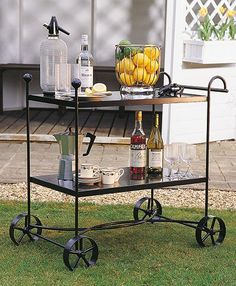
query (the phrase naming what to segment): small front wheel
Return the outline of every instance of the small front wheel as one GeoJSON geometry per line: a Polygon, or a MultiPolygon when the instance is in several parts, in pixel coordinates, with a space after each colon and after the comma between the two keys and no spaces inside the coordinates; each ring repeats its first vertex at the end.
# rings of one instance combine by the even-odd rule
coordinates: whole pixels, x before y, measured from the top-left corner
{"type": "Polygon", "coordinates": [[[226,227],[224,222],[221,218],[213,216],[207,216],[202,218],[199,222],[197,226],[195,236],[196,234],[196,239],[199,245],[203,247],[213,245],[217,245],[221,244],[224,240],[226,233],[226,227]]]}
{"type": "Polygon", "coordinates": [[[66,266],[72,271],[79,266],[79,261],[84,262],[85,266],[88,267],[95,265],[98,258],[98,247],[95,241],[91,238],[84,236],[79,236],[69,240],[65,246],[63,254],[63,259],[66,266]]]}
{"type": "Polygon", "coordinates": [[[12,220],[9,230],[9,234],[11,239],[16,245],[20,245],[20,244],[26,236],[27,237],[32,241],[38,240],[38,236],[36,235],[41,235],[42,231],[42,229],[41,228],[37,228],[37,226],[42,226],[42,225],[41,221],[36,217],[37,216],[31,215],[30,220],[30,225],[28,225],[28,214],[26,213],[22,213],[18,215],[12,220]]]}
{"type": "Polygon", "coordinates": [[[134,219],[137,221],[148,219],[150,219],[154,217],[162,214],[162,208],[160,203],[155,199],[153,199],[148,197],[144,197],[139,200],[136,203],[134,207],[133,214],[134,219]]]}

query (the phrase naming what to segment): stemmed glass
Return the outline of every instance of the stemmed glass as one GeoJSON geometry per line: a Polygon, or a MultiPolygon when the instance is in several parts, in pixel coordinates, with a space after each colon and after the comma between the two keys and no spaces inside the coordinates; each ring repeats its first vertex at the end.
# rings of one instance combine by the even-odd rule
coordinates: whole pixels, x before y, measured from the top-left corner
{"type": "Polygon", "coordinates": [[[175,179],[175,176],[173,170],[174,163],[178,160],[179,153],[178,149],[178,145],[174,144],[166,144],[164,147],[164,156],[165,160],[169,163],[170,166],[169,173],[167,176],[170,180],[175,179]]]}
{"type": "Polygon", "coordinates": [[[175,175],[180,179],[182,176],[182,172],[180,171],[181,159],[182,161],[181,156],[181,152],[182,148],[185,148],[186,143],[180,142],[176,142],[171,144],[175,146],[174,148],[177,148],[177,152],[176,150],[177,154],[176,165],[177,170],[175,171],[175,175]]]}
{"type": "Polygon", "coordinates": [[[183,144],[180,149],[180,156],[183,162],[187,164],[187,169],[184,175],[182,176],[185,177],[189,178],[193,177],[192,171],[191,168],[191,164],[194,159],[196,159],[196,145],[190,144],[183,144]]]}

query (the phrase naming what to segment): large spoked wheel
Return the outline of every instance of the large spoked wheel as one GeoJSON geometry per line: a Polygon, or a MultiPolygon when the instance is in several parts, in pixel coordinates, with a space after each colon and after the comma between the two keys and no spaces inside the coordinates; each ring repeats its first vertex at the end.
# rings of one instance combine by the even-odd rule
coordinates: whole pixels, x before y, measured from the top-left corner
{"type": "Polygon", "coordinates": [[[28,214],[26,213],[22,213],[15,217],[11,223],[9,230],[9,234],[11,239],[16,245],[20,245],[20,244],[26,237],[32,241],[38,240],[38,236],[35,235],[41,235],[42,231],[42,229],[41,228],[37,228],[37,226],[42,226],[42,225],[41,221],[36,217],[37,216],[31,215],[31,219],[30,221],[31,225],[36,225],[36,227],[28,226],[28,214]]]}
{"type": "Polygon", "coordinates": [[[199,222],[196,229],[196,239],[199,245],[203,247],[213,245],[218,245],[222,243],[225,237],[226,233],[226,229],[224,221],[220,218],[213,216],[206,216],[208,217],[203,217],[199,222]]]}
{"type": "Polygon", "coordinates": [[[148,197],[144,197],[137,201],[134,207],[133,214],[135,220],[139,221],[147,219],[150,219],[154,217],[162,214],[162,208],[160,203],[155,199],[150,198],[148,197]]]}
{"type": "Polygon", "coordinates": [[[84,263],[86,267],[89,267],[95,265],[98,258],[98,247],[95,241],[92,239],[88,237],[84,236],[79,236],[69,240],[65,246],[63,255],[63,259],[66,266],[72,271],[79,266],[79,263],[83,264],[84,263]]]}

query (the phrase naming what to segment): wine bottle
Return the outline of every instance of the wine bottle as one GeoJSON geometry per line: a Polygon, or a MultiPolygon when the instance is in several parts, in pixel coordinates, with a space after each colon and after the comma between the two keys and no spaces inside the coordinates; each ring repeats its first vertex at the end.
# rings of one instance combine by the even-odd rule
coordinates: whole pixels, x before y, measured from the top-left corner
{"type": "Polygon", "coordinates": [[[152,127],[150,135],[147,142],[147,171],[148,175],[153,176],[162,174],[163,166],[163,154],[164,146],[163,141],[159,128],[159,116],[157,112],[155,112],[154,116],[153,127],[152,127]]]}
{"type": "Polygon", "coordinates": [[[81,51],[76,61],[79,65],[79,69],[80,69],[79,75],[81,82],[81,91],[82,93],[86,91],[84,90],[87,88],[92,88],[93,84],[93,68],[94,62],[92,54],[89,52],[88,47],[88,35],[85,34],[81,36],[81,51]]]}
{"type": "Polygon", "coordinates": [[[130,153],[130,178],[133,180],[141,180],[145,179],[146,161],[146,137],[142,127],[142,111],[137,111],[135,114],[135,127],[133,131],[131,136],[130,153]]]}

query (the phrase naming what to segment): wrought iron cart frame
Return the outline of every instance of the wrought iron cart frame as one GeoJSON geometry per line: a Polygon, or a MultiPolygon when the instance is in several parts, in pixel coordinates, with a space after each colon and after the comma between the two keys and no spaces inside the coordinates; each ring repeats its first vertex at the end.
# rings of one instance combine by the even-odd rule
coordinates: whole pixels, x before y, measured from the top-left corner
{"type": "MultiPolygon", "coordinates": [[[[84,235],[86,232],[91,231],[127,227],[145,223],[170,222],[181,224],[195,229],[196,240],[200,246],[206,246],[210,240],[210,244],[215,245],[222,243],[226,234],[226,228],[224,222],[221,218],[208,215],[209,163],[210,114],[211,91],[220,92],[228,92],[225,81],[222,77],[218,76],[213,77],[209,82],[208,87],[189,86],[183,85],[184,91],[189,90],[197,90],[207,92],[207,95],[197,95],[184,92],[183,96],[179,98],[175,97],[157,97],[141,99],[122,99],[118,91],[111,96],[95,101],[84,101],[79,98],[78,91],[80,84],[79,80],[75,80],[71,83],[75,89],[75,98],[60,98],[29,94],[29,84],[32,78],[31,74],[25,74],[23,78],[26,86],[27,132],[27,212],[17,215],[11,223],[9,231],[10,237],[13,242],[18,246],[22,241],[24,236],[28,236],[32,242],[40,238],[52,243],[64,249],[63,254],[63,259],[65,264],[71,271],[78,267],[78,263],[81,259],[87,267],[96,263],[98,256],[98,247],[95,241],[91,238],[84,235]],[[31,176],[30,145],[30,124],[29,113],[30,111],[29,102],[34,101],[75,108],[75,146],[78,146],[78,107],[124,106],[131,105],[152,105],[155,111],[155,105],[182,103],[206,102],[207,106],[206,148],[205,171],[205,176],[175,180],[171,180],[163,178],[150,179],[146,178],[144,182],[130,180],[128,168],[125,168],[125,174],[120,180],[118,185],[110,186],[104,186],[101,184],[87,188],[79,185],[78,176],[75,176],[74,185],[72,181],[70,186],[63,185],[57,180],[57,175],[37,176],[38,177],[31,176]],[[111,222],[84,228],[79,228],[79,198],[82,197],[140,190],[150,189],[150,197],[144,197],[137,201],[133,210],[133,220],[119,221],[111,222]],[[181,185],[196,184],[198,183],[205,183],[205,200],[204,217],[198,221],[180,220],[169,218],[162,215],[162,209],[161,205],[154,197],[154,189],[181,185]],[[75,197],[74,210],[74,227],[57,227],[43,226],[39,218],[31,214],[31,182],[75,197]],[[70,231],[74,232],[74,236],[64,245],[47,237],[43,236],[42,231],[46,229],[48,230],[65,231],[70,231]],[[223,88],[213,88],[212,85],[215,80],[220,80],[223,84],[223,88]],[[71,256],[76,256],[75,262],[71,262],[71,256]],[[16,236],[16,232],[20,232],[20,236],[16,236]],[[19,225],[23,220],[23,227],[19,225]]],[[[79,173],[78,164],[78,148],[75,148],[75,174],[79,173]]]]}

